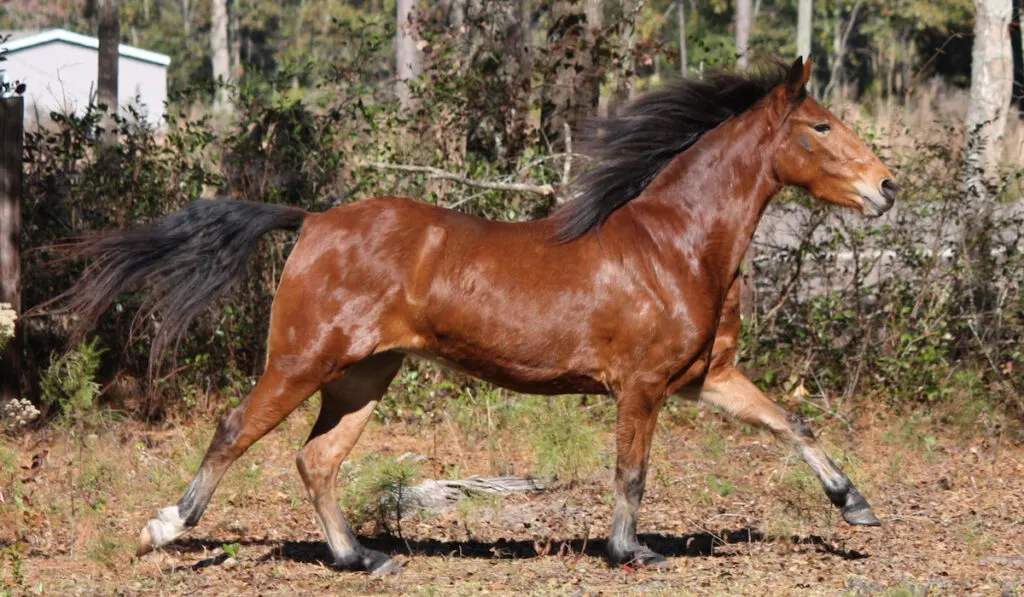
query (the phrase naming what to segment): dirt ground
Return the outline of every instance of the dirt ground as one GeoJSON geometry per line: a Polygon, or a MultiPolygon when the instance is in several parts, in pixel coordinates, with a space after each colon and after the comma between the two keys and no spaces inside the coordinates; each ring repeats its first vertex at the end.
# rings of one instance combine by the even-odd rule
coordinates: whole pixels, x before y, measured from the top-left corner
{"type": "MultiPolygon", "coordinates": [[[[201,459],[216,416],[152,427],[108,417],[90,425],[59,424],[0,443],[0,593],[35,595],[369,595],[599,595],[1024,595],[1024,450],[1016,433],[947,431],[939,420],[917,415],[899,417],[862,409],[850,425],[835,419],[816,423],[820,435],[886,524],[878,529],[846,526],[795,453],[766,435],[704,411],[689,417],[665,417],[657,435],[640,523],[645,542],[671,559],[669,569],[653,571],[609,567],[601,557],[611,510],[610,432],[595,437],[604,447],[604,465],[577,485],[560,484],[542,493],[465,502],[447,512],[406,514],[388,537],[372,520],[359,527],[366,545],[392,553],[405,564],[401,573],[380,578],[334,571],[293,463],[315,414],[314,405],[303,406],[232,468],[198,527],[178,542],[141,558],[134,557],[136,535],[156,508],[175,502],[201,459]]],[[[488,442],[442,418],[433,423],[372,425],[350,459],[354,467],[369,457],[402,456],[420,461],[420,477],[462,478],[475,474],[530,474],[533,457],[516,429],[490,429],[488,442]]]]}

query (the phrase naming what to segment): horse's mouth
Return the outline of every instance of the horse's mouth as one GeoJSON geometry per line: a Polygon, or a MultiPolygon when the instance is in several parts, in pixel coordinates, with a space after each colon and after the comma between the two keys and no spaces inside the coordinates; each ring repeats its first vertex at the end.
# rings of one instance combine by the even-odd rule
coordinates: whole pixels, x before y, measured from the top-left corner
{"type": "Polygon", "coordinates": [[[862,214],[868,217],[874,218],[882,216],[891,208],[893,204],[881,198],[875,198],[863,195],[859,196],[862,214]]]}
{"type": "Polygon", "coordinates": [[[879,217],[886,213],[894,204],[894,199],[886,196],[879,190],[865,184],[856,184],[857,202],[860,206],[863,215],[874,218],[879,217]]]}

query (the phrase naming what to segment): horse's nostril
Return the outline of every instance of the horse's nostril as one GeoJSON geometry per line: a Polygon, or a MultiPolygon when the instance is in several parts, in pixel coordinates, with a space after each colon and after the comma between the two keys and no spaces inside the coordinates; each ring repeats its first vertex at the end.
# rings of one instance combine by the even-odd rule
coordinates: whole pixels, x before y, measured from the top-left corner
{"type": "Polygon", "coordinates": [[[881,193],[891,202],[895,200],[896,193],[899,189],[898,183],[892,179],[887,178],[882,180],[880,185],[881,193]]]}

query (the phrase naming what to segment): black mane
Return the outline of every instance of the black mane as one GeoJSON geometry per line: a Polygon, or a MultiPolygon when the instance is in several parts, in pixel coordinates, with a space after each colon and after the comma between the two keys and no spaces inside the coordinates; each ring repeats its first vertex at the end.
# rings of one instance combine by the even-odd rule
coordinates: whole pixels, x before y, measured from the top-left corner
{"type": "Polygon", "coordinates": [[[744,74],[721,72],[706,73],[704,79],[683,79],[644,95],[624,105],[615,116],[592,120],[584,134],[584,153],[592,158],[593,166],[574,181],[576,197],[555,215],[559,222],[556,238],[560,241],[573,240],[602,225],[613,212],[640,194],[672,159],[696,143],[702,135],[734,116],[746,111],[787,79],[787,66],[771,60],[744,74]]]}

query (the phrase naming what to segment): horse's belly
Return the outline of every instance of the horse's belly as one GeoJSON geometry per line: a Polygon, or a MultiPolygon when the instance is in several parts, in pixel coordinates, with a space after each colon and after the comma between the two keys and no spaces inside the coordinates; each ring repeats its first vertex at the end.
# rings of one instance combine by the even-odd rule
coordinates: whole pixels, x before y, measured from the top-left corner
{"type": "Polygon", "coordinates": [[[530,366],[519,363],[503,362],[499,359],[491,360],[483,360],[460,354],[455,354],[423,349],[403,349],[404,353],[431,361],[454,370],[514,391],[522,393],[551,395],[584,393],[589,394],[607,394],[608,390],[601,382],[588,375],[573,371],[530,366]]]}

